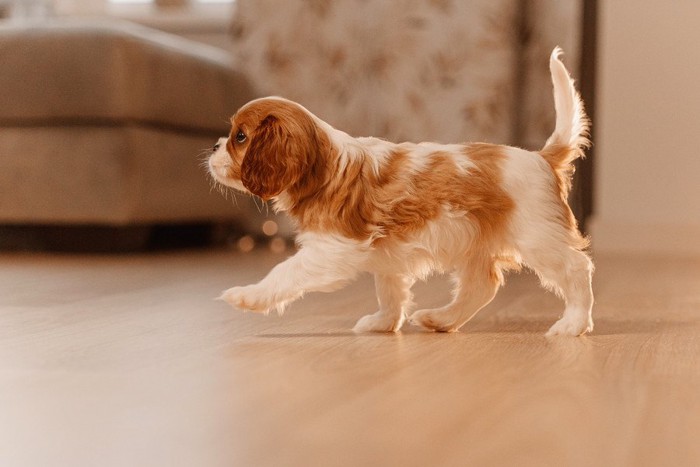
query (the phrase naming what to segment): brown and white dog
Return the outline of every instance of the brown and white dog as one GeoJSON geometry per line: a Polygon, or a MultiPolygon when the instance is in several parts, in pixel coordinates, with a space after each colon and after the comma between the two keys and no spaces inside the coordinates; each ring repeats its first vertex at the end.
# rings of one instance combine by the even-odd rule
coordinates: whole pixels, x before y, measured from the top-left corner
{"type": "Polygon", "coordinates": [[[216,182],[273,202],[276,209],[287,212],[298,226],[298,253],[275,267],[260,283],[225,290],[220,298],[236,308],[265,313],[275,309],[281,313],[287,305],[310,291],[335,291],[363,272],[374,273],[379,310],[358,320],[354,331],[398,331],[407,317],[414,324],[436,331],[456,331],[492,299],[503,282],[503,270],[525,265],[537,273],[544,284],[567,302],[562,317],[550,328],[548,335],[580,335],[592,330],[592,262],[585,252],[588,242],[581,235],[567,201],[575,159],[582,156],[587,140],[588,121],[573,82],[559,57],[561,52],[557,47],[550,57],[556,115],[556,128],[540,152],[532,152],[513,147],[485,144],[393,143],[370,137],[355,138],[329,125],[298,104],[278,97],[261,98],[245,105],[233,116],[230,137],[220,139],[209,159],[209,169],[216,182]],[[451,271],[455,285],[451,302],[443,307],[410,312],[412,284],[436,271],[451,271]]]}

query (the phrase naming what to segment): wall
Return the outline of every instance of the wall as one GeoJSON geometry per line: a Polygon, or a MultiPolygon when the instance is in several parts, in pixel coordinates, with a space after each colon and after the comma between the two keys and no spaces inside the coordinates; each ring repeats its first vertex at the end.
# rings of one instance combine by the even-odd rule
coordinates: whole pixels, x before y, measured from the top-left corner
{"type": "Polygon", "coordinates": [[[598,119],[596,123],[596,215],[592,224],[593,243],[596,251],[638,252],[700,255],[700,155],[697,147],[700,125],[700,30],[697,26],[700,16],[700,2],[651,0],[642,3],[634,0],[600,1],[600,26],[598,119]]]}

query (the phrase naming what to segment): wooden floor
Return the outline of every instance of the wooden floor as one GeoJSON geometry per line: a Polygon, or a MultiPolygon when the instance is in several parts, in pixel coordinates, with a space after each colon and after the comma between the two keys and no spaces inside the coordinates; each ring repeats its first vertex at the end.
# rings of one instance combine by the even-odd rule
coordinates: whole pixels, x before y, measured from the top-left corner
{"type": "MultiPolygon", "coordinates": [[[[243,314],[212,300],[223,288],[255,281],[284,256],[261,252],[208,251],[130,256],[0,255],[0,466],[503,466],[699,466],[700,454],[700,261],[597,257],[595,333],[587,337],[546,339],[543,334],[556,319],[562,305],[526,274],[511,276],[496,300],[458,334],[433,334],[410,328],[397,335],[354,335],[349,330],[359,317],[376,308],[369,276],[335,294],[313,294],[292,306],[284,317],[243,314]]],[[[434,306],[446,300],[447,282],[439,278],[416,287],[418,303],[434,306]]]]}

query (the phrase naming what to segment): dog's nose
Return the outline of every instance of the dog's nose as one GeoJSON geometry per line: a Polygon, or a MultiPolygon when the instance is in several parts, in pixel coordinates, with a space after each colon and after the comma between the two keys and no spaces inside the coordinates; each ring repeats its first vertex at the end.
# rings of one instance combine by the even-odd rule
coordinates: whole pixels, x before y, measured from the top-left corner
{"type": "Polygon", "coordinates": [[[222,145],[220,144],[222,143],[218,142],[213,146],[212,151],[212,152],[216,152],[219,148],[222,145]]]}

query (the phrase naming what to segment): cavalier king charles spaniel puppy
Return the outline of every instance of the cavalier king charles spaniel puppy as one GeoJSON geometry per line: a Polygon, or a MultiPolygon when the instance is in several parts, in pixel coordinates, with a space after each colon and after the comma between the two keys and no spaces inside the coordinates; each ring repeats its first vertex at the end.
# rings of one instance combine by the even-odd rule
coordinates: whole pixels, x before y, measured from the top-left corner
{"type": "Polygon", "coordinates": [[[220,139],[207,163],[216,182],[273,202],[276,210],[286,211],[298,226],[298,253],[273,268],[258,284],[229,288],[219,297],[237,309],[266,313],[275,309],[281,314],[287,305],[311,291],[336,291],[362,272],[374,273],[379,311],[362,317],[353,328],[357,332],[397,332],[407,318],[413,324],[434,331],[456,331],[493,299],[504,280],[504,271],[525,265],[537,273],[543,285],[558,294],[565,302],[564,313],[546,334],[578,336],[592,330],[592,261],[586,253],[588,242],[580,233],[567,201],[575,159],[583,156],[589,124],[581,100],[556,48],[550,58],[556,114],[555,130],[541,150],[532,152],[514,147],[482,143],[446,144],[405,142],[397,144],[373,137],[354,138],[326,123],[298,104],[278,97],[259,98],[241,107],[233,117],[230,137],[220,139]],[[445,306],[411,312],[413,283],[435,272],[451,271],[454,281],[452,300],[445,306]]]}

